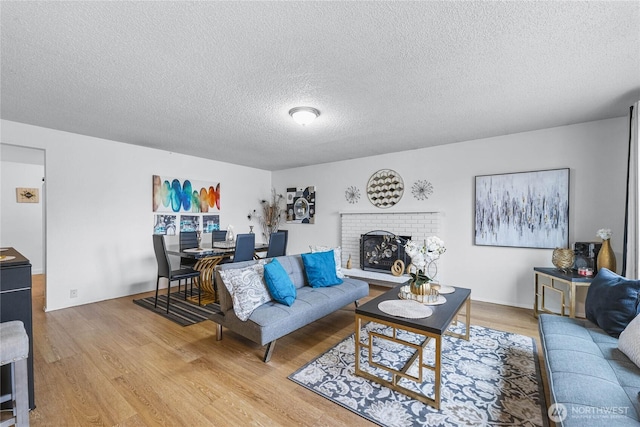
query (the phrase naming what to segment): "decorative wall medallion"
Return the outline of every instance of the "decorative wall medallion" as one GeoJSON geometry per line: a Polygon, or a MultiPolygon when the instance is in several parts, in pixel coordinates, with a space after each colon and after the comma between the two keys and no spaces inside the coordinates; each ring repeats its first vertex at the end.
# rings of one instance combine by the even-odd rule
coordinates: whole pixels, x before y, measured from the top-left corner
{"type": "Polygon", "coordinates": [[[370,201],[374,206],[381,208],[388,208],[398,203],[402,197],[404,190],[404,182],[398,173],[392,170],[387,169],[383,169],[374,173],[370,178],[367,185],[367,194],[370,201]]]}
{"type": "Polygon", "coordinates": [[[17,203],[39,203],[39,190],[36,188],[16,188],[17,203]]]}
{"type": "Polygon", "coordinates": [[[358,202],[360,197],[360,192],[358,188],[354,186],[349,186],[345,192],[345,197],[348,202],[352,204],[354,204],[358,202]]]}
{"type": "Polygon", "coordinates": [[[423,180],[418,180],[413,184],[412,189],[412,193],[414,197],[418,200],[426,200],[433,192],[433,185],[429,181],[423,180]]]}

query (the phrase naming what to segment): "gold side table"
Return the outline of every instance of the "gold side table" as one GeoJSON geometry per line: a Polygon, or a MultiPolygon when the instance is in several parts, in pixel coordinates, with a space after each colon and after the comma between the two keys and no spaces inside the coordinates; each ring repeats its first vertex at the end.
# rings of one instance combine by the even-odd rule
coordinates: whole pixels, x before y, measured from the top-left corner
{"type": "Polygon", "coordinates": [[[582,276],[572,271],[568,273],[563,272],[555,268],[550,268],[534,267],[534,317],[538,318],[538,314],[542,312],[547,313],[557,314],[565,316],[568,307],[568,316],[575,319],[576,293],[577,287],[589,287],[593,279],[593,276],[582,276]],[[559,313],[547,309],[545,305],[545,291],[559,293],[561,307],[559,313]],[[563,284],[563,288],[558,287],[559,284],[563,284]],[[546,280],[549,283],[542,283],[546,280]]]}

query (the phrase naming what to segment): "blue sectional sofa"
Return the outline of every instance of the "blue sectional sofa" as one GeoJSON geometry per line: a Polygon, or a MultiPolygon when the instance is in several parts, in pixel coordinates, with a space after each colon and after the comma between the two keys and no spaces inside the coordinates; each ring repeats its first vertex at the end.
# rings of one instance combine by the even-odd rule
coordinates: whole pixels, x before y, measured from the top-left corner
{"type": "Polygon", "coordinates": [[[216,269],[216,280],[220,311],[209,318],[217,324],[217,340],[222,339],[222,326],[259,344],[267,346],[263,360],[269,362],[276,340],[351,303],[369,295],[369,285],[364,281],[346,277],[342,279],[342,283],[334,286],[313,288],[309,286],[301,254],[274,258],[280,263],[295,286],[297,295],[291,306],[271,300],[263,303],[253,310],[246,320],[241,320],[236,314],[232,297],[225,284],[221,272],[235,269],[240,270],[249,268],[266,260],[257,260],[219,265],[216,269]]]}
{"type": "Polygon", "coordinates": [[[569,427],[614,426],[640,426],[640,368],[618,349],[618,339],[611,336],[587,319],[576,319],[543,313],[539,318],[539,328],[548,379],[551,402],[550,417],[557,425],[569,427]]]}

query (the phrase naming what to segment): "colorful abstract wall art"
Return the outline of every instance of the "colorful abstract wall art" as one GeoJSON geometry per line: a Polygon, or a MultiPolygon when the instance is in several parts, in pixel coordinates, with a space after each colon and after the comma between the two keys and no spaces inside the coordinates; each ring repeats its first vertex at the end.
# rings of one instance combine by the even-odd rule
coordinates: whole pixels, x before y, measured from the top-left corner
{"type": "Polygon", "coordinates": [[[475,245],[481,245],[538,248],[568,248],[569,222],[569,169],[557,169],[541,171],[482,176],[475,176],[475,245]]]}
{"type": "Polygon", "coordinates": [[[188,179],[182,179],[153,175],[153,212],[190,212],[197,213],[201,212],[220,211],[220,183],[208,184],[204,182],[193,181],[188,179]]]}
{"type": "Polygon", "coordinates": [[[286,222],[291,223],[314,224],[315,220],[316,204],[316,197],[315,186],[310,186],[305,188],[287,188],[286,203],[287,203],[286,222]]]}
{"type": "Polygon", "coordinates": [[[176,235],[177,227],[177,215],[155,215],[154,230],[154,234],[169,235],[176,235]]]}

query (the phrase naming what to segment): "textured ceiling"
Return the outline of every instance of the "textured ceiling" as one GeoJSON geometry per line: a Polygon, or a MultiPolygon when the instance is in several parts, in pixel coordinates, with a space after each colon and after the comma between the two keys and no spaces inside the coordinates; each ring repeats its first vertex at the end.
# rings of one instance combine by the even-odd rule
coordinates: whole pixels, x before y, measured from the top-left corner
{"type": "Polygon", "coordinates": [[[30,124],[270,170],[276,170],[488,137],[626,115],[631,104],[640,98],[640,2],[603,1],[599,2],[236,2],[17,2],[1,1],[1,118],[30,124]],[[322,111],[318,120],[304,129],[289,118],[288,109],[306,104],[322,111]]]}

